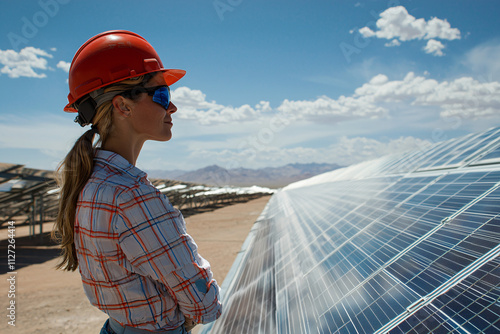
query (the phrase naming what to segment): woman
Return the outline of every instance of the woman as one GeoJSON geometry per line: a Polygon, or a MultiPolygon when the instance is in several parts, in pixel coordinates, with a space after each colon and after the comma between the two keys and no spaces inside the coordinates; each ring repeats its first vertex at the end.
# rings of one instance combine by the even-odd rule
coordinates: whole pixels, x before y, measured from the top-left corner
{"type": "Polygon", "coordinates": [[[72,272],[79,267],[85,292],[91,303],[110,316],[100,333],[186,333],[197,323],[212,322],[220,316],[219,286],[213,278],[209,263],[197,253],[197,246],[187,233],[183,216],[147,179],[147,175],[134,165],[146,140],[168,141],[172,137],[172,115],[178,109],[170,100],[169,86],[184,76],[185,71],[165,69],[156,52],[148,42],[140,36],[129,31],[117,30],[103,33],[93,37],[80,47],[73,59],[69,74],[70,93],[65,111],[79,113],[74,121],[83,126],[91,124],[91,128],[79,138],[59,168],[61,183],[59,211],[54,231],[62,245],[62,260],[58,267],[72,272]],[[99,140],[93,145],[96,133],[99,140]]]}

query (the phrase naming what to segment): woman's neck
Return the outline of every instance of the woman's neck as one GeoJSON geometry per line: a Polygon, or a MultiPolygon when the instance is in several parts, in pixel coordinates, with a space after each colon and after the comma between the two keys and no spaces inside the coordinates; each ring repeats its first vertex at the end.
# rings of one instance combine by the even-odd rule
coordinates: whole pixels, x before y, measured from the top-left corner
{"type": "Polygon", "coordinates": [[[134,141],[130,138],[120,138],[123,136],[111,136],[107,138],[106,142],[102,144],[102,149],[113,152],[117,153],[128,161],[135,166],[139,155],[143,145],[145,141],[134,141]]]}

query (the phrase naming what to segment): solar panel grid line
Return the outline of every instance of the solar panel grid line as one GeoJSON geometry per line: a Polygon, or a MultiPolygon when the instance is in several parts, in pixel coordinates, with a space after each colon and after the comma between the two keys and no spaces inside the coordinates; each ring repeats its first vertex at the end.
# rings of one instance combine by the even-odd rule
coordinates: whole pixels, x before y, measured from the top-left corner
{"type": "Polygon", "coordinates": [[[310,215],[307,209],[308,206],[305,197],[304,199],[300,198],[299,203],[294,205],[295,210],[292,216],[298,218],[291,221],[294,223],[294,231],[298,233],[299,229],[300,230],[304,231],[304,243],[309,244],[316,243],[321,236],[318,232],[321,231],[328,222],[329,218],[337,215],[335,213],[331,214],[325,213],[320,215],[324,219],[315,219],[312,224],[301,224],[299,220],[308,219],[310,215]],[[300,204],[304,204],[299,207],[300,204]]]}
{"type": "Polygon", "coordinates": [[[435,150],[433,154],[424,162],[420,165],[419,170],[424,170],[428,169],[437,161],[450,154],[455,151],[459,147],[460,147],[469,140],[474,137],[474,134],[470,134],[463,137],[456,139],[451,139],[444,141],[438,150],[435,150]]]}
{"type": "Polygon", "coordinates": [[[447,175],[449,174],[447,173],[443,173],[431,181],[426,185],[422,187],[418,190],[402,201],[401,201],[394,207],[398,208],[400,207],[410,200],[414,197],[418,195],[439,181],[447,175]]]}
{"type": "MultiPolygon", "coordinates": [[[[259,319],[258,323],[259,325],[259,329],[258,333],[265,333],[267,328],[266,323],[268,319],[268,317],[266,313],[266,309],[265,307],[261,307],[259,314],[259,319]]],[[[263,282],[264,286],[261,292],[261,296],[260,298],[263,302],[267,300],[266,292],[269,288],[266,286],[269,285],[269,280],[264,280],[263,282]]]]}
{"type": "Polygon", "coordinates": [[[454,146],[444,155],[427,166],[427,169],[432,169],[445,166],[447,167],[458,166],[462,160],[458,158],[478,144],[483,140],[488,139],[483,137],[485,133],[479,133],[481,134],[476,134],[458,143],[454,146]],[[458,159],[458,162],[452,163],[452,161],[456,161],[458,159]]]}
{"type": "Polygon", "coordinates": [[[441,294],[449,289],[468,276],[474,271],[476,270],[485,263],[491,260],[500,255],[500,245],[497,246],[465,268],[444,284],[442,286],[440,290],[434,291],[428,295],[428,299],[434,299],[441,294]]]}
{"type": "MultiPolygon", "coordinates": [[[[338,251],[345,245],[349,242],[350,239],[345,239],[341,244],[336,247],[336,249],[329,253],[330,254],[325,255],[325,259],[330,257],[338,251]]],[[[310,273],[319,266],[322,265],[322,262],[318,262],[316,265],[311,268],[306,272],[305,273],[306,275],[310,273]]],[[[351,237],[352,238],[355,236],[351,237]]]]}
{"type": "Polygon", "coordinates": [[[286,333],[290,332],[291,325],[290,324],[290,320],[288,316],[289,312],[289,308],[290,304],[288,297],[285,292],[287,292],[284,290],[277,294],[277,304],[281,305],[281,309],[285,311],[283,312],[279,312],[280,309],[277,309],[277,313],[279,321],[277,321],[277,332],[280,333],[286,333]],[[281,294],[281,299],[280,297],[281,294]]]}
{"type": "Polygon", "coordinates": [[[418,165],[419,157],[423,157],[423,152],[431,146],[433,146],[430,144],[425,147],[419,146],[418,150],[414,150],[404,153],[397,158],[394,159],[394,163],[391,166],[381,173],[383,175],[403,175],[408,172],[415,169],[418,165]]]}
{"type": "Polygon", "coordinates": [[[435,332],[439,332],[438,328],[444,323],[447,325],[448,329],[447,328],[448,333],[457,333],[472,334],[454,319],[450,317],[444,312],[430,303],[427,307],[433,309],[434,313],[426,312],[427,317],[423,316],[420,325],[425,326],[429,333],[435,332]],[[440,321],[435,321],[433,318],[437,315],[440,321]]]}
{"type": "Polygon", "coordinates": [[[373,334],[386,333],[403,321],[415,313],[420,309],[428,305],[438,297],[459,283],[484,264],[494,259],[500,255],[500,244],[456,274],[446,282],[437,288],[408,307],[405,311],[389,322],[373,334]]]}
{"type": "MultiPolygon", "coordinates": [[[[254,297],[253,304],[248,304],[245,314],[258,313],[260,319],[262,312],[263,309],[269,308],[273,309],[272,298],[271,299],[271,305],[265,302],[270,299],[266,297],[268,292],[273,291],[272,285],[273,283],[269,273],[270,269],[272,271],[272,267],[270,268],[268,266],[273,263],[265,263],[266,256],[270,256],[273,252],[269,252],[269,248],[273,246],[269,244],[269,239],[261,238],[262,246],[259,250],[262,255],[257,257],[257,261],[255,261],[254,271],[254,277],[256,278],[266,276],[270,279],[264,281],[269,283],[269,289],[262,288],[262,291],[259,291],[260,285],[260,280],[255,280],[256,284],[253,284],[253,291],[252,293],[254,297]],[[265,248],[265,242],[268,245],[265,248]],[[259,294],[261,297],[259,301],[259,294]]],[[[254,326],[260,324],[260,322],[252,322],[250,325],[254,326]]]]}
{"type": "MultiPolygon", "coordinates": [[[[477,159],[477,157],[483,155],[483,152],[491,150],[491,148],[496,146],[500,138],[499,136],[500,132],[500,128],[492,128],[490,132],[484,140],[469,148],[463,152],[460,156],[456,157],[456,160],[460,160],[460,167],[464,167],[468,165],[473,161],[477,159]]],[[[454,163],[455,161],[451,161],[450,164],[454,163]]]]}
{"type": "MultiPolygon", "coordinates": [[[[249,303],[255,299],[250,297],[252,297],[252,292],[253,284],[249,284],[246,281],[245,287],[239,289],[242,295],[246,295],[248,297],[244,299],[240,297],[239,301],[240,301],[234,310],[234,313],[237,318],[240,315],[247,315],[247,317],[241,317],[243,320],[243,322],[233,321],[231,325],[231,332],[234,332],[233,328],[240,329],[238,330],[248,329],[248,326],[252,324],[248,319],[248,313],[247,311],[249,303]]],[[[253,271],[254,267],[255,266],[251,265],[248,271],[253,271]]],[[[251,275],[246,275],[247,278],[251,275]]]]}
{"type": "Polygon", "coordinates": [[[458,146],[451,152],[434,163],[428,168],[436,168],[440,166],[446,166],[447,168],[458,167],[463,165],[467,163],[467,161],[473,160],[483,149],[494,142],[497,137],[496,136],[500,130],[499,128],[491,128],[485,132],[474,135],[467,141],[458,146]],[[452,152],[456,152],[455,156],[450,156],[452,152]]]}
{"type": "Polygon", "coordinates": [[[225,292],[230,291],[237,282],[231,278],[237,277],[239,272],[243,269],[244,258],[248,257],[249,251],[248,251],[251,247],[251,246],[255,241],[255,236],[259,227],[263,219],[261,215],[257,220],[252,227],[240,251],[238,252],[237,257],[230,270],[226,276],[224,283],[229,282],[230,284],[222,286],[220,292],[221,298],[225,298],[225,292]]]}
{"type": "MultiPolygon", "coordinates": [[[[388,276],[396,283],[402,286],[404,285],[404,283],[400,281],[397,277],[393,276],[390,272],[384,271],[384,274],[388,276]]],[[[375,303],[375,301],[368,303],[365,302],[366,307],[363,308],[363,312],[367,312],[371,313],[371,308],[375,303]]],[[[364,287],[363,286],[362,284],[357,284],[359,285],[355,288],[351,288],[351,290],[354,294],[359,293],[360,287],[364,287]]],[[[371,332],[377,328],[375,328],[371,327],[371,324],[372,323],[368,322],[366,323],[370,325],[370,330],[367,332],[371,332]]],[[[353,296],[350,292],[349,294],[345,296],[348,299],[353,296]]],[[[417,294],[416,292],[412,290],[413,294],[417,294]]],[[[363,332],[367,333],[366,329],[365,328],[363,332]]],[[[357,314],[361,314],[362,317],[364,313],[359,313],[357,314]]],[[[365,299],[362,297],[361,295],[361,299],[365,299]]],[[[409,287],[404,287],[407,288],[409,287]]]]}
{"type": "MultiPolygon", "coordinates": [[[[301,226],[296,220],[293,214],[290,216],[286,216],[288,217],[292,217],[289,219],[292,219],[291,223],[293,223],[289,225],[292,225],[294,223],[295,223],[294,225],[295,227],[293,228],[302,228],[301,226]]],[[[289,249],[288,252],[293,252],[293,249],[289,249]]],[[[314,240],[310,243],[316,242],[316,240],[314,240]]],[[[306,249],[305,247],[304,249],[306,249]]]]}
{"type": "MultiPolygon", "coordinates": [[[[367,228],[372,224],[376,222],[376,220],[373,220],[372,223],[371,223],[366,226],[361,230],[357,230],[359,231],[349,239],[347,239],[341,244],[332,252],[326,255],[325,258],[330,257],[334,252],[342,247],[358,234],[363,233],[363,231],[367,228]]],[[[355,212],[365,205],[366,201],[359,204],[354,208],[349,211],[350,212],[345,215],[355,212]]],[[[396,182],[392,183],[394,184],[389,185],[385,188],[377,193],[375,196],[379,195],[380,194],[387,189],[393,186],[396,182]]],[[[315,267],[321,265],[321,262],[318,262],[315,266],[305,273],[306,275],[310,273],[315,267]]],[[[320,236],[318,236],[313,242],[317,240],[320,236]]]]}
{"type": "Polygon", "coordinates": [[[500,153],[500,137],[488,147],[488,150],[485,150],[478,155],[475,159],[470,161],[465,167],[474,166],[486,165],[495,163],[499,163],[500,153]]]}
{"type": "MultiPolygon", "coordinates": [[[[237,289],[238,293],[232,296],[225,305],[233,315],[240,315],[235,318],[244,320],[247,315],[252,314],[256,315],[256,311],[248,312],[248,310],[258,310],[260,318],[263,303],[251,307],[250,303],[258,300],[256,291],[260,281],[250,277],[258,278],[264,269],[258,267],[263,265],[265,257],[261,256],[255,256],[255,252],[270,254],[273,252],[266,252],[264,247],[258,247],[253,248],[250,244],[246,257],[251,258],[252,265],[242,269],[242,274],[247,280],[237,282],[239,286],[231,285],[230,289],[237,289]],[[246,295],[251,297],[253,298],[242,298],[246,295]],[[232,306],[236,303],[235,307],[232,306]]],[[[251,321],[240,321],[232,322],[227,318],[203,328],[204,333],[212,329],[216,331],[222,328],[222,332],[236,332],[249,330],[254,328],[255,324],[259,324],[259,321],[253,321],[258,317],[254,316],[251,321]]],[[[270,234],[265,232],[266,225],[266,220],[259,220],[251,230],[256,232],[252,242],[261,244],[267,242],[264,237],[270,234]]],[[[261,292],[265,294],[265,289],[261,292]]],[[[267,264],[272,266],[272,263],[267,264]]]]}
{"type": "Polygon", "coordinates": [[[346,306],[350,308],[350,310],[351,314],[355,314],[357,316],[352,317],[352,321],[355,328],[357,332],[364,333],[368,331],[372,330],[371,324],[365,320],[367,319],[363,316],[364,315],[359,313],[353,312],[355,306],[357,310],[361,307],[360,306],[357,302],[356,298],[354,298],[354,295],[351,295],[349,299],[350,299],[346,304],[346,306]]]}
{"type": "Polygon", "coordinates": [[[305,334],[309,334],[310,333],[308,323],[306,317],[304,316],[306,313],[303,306],[304,297],[306,297],[301,293],[301,289],[299,287],[299,283],[301,283],[296,280],[295,281],[295,288],[294,292],[296,293],[295,298],[297,300],[296,304],[297,306],[294,319],[295,320],[295,324],[293,328],[298,329],[296,328],[301,328],[300,332],[305,334]]]}
{"type": "Polygon", "coordinates": [[[476,154],[470,156],[465,159],[464,160],[465,166],[469,165],[474,162],[481,159],[494,150],[499,147],[500,141],[500,127],[496,127],[498,128],[493,128],[494,132],[488,137],[488,139],[492,139],[488,142],[488,144],[482,147],[478,150],[474,153],[476,154]]]}
{"type": "MultiPolygon", "coordinates": [[[[350,332],[358,334],[360,333],[357,329],[354,324],[354,322],[350,314],[352,314],[347,310],[346,305],[342,303],[341,305],[343,308],[349,320],[349,322],[346,322],[344,326],[344,327],[351,327],[351,330],[349,331],[349,328],[346,329],[350,332]]],[[[341,330],[341,328],[338,329],[341,330]]]]}
{"type": "Polygon", "coordinates": [[[440,228],[438,224],[434,229],[430,230],[427,234],[418,239],[410,245],[407,248],[400,252],[394,257],[388,261],[386,262],[370,275],[361,282],[360,282],[359,286],[361,286],[365,284],[371,279],[377,275],[382,271],[386,269],[385,268],[398,260],[404,255],[411,249],[415,247],[416,245],[440,228]]]}
{"type": "MultiPolygon", "coordinates": [[[[430,304],[440,309],[469,330],[478,333],[496,333],[500,332],[500,306],[498,302],[500,299],[500,264],[498,263],[499,257],[485,264],[472,274],[440,296],[439,296],[430,304]],[[491,297],[487,295],[496,289],[496,294],[491,297]],[[479,308],[473,306],[475,304],[481,304],[479,308]],[[496,306],[496,313],[493,313],[489,310],[495,310],[496,306]],[[496,270],[496,275],[491,275],[496,270]]],[[[414,319],[418,313],[423,312],[429,306],[425,306],[410,318],[401,323],[395,330],[391,330],[391,333],[399,332],[398,328],[404,329],[409,333],[409,323],[419,322],[414,319]]],[[[440,323],[437,328],[442,327],[447,324],[440,323]]],[[[434,316],[431,312],[429,316],[434,316]]]]}
{"type": "Polygon", "coordinates": [[[492,193],[500,187],[500,182],[498,182],[482,194],[475,198],[473,200],[450,216],[445,218],[443,222],[441,223],[446,223],[452,220],[459,215],[483,199],[487,196],[492,193]]]}
{"type": "MultiPolygon", "coordinates": [[[[397,175],[383,175],[398,169],[403,169],[402,159],[392,157],[379,160],[371,166],[364,164],[309,184],[304,181],[301,186],[288,187],[274,196],[276,206],[268,214],[271,233],[268,241],[274,244],[274,268],[276,305],[275,320],[277,333],[311,332],[316,333],[371,333],[376,328],[380,328],[412,306],[417,311],[392,329],[390,333],[423,332],[499,332],[500,310],[499,295],[500,275],[487,262],[479,268],[485,272],[480,275],[473,269],[457,284],[449,287],[424,306],[415,302],[448,283],[459,273],[500,244],[500,217],[497,210],[500,206],[499,167],[481,166],[444,170],[422,171],[397,175]],[[379,267],[389,262],[427,233],[436,230],[381,272],[379,267]],[[487,322],[492,316],[497,318],[491,324],[487,322]],[[478,313],[470,315],[468,307],[478,313]],[[286,197],[284,204],[279,202],[286,197]]],[[[458,140],[420,154],[421,161],[429,163],[433,155],[435,167],[440,158],[449,162],[469,155],[465,149],[461,157],[456,149],[458,140]],[[439,148],[441,156],[435,156],[439,148]]],[[[246,264],[255,268],[252,274],[256,280],[263,280],[256,294],[249,296],[262,304],[269,281],[267,274],[259,274],[257,265],[249,257],[246,264]]],[[[492,144],[487,142],[500,128],[474,136],[466,141],[478,151],[492,144]]],[[[271,311],[260,311],[258,318],[262,324],[257,332],[269,332],[263,320],[271,311]]],[[[263,256],[258,251],[253,256],[263,256]]]]}
{"type": "MultiPolygon", "coordinates": [[[[375,330],[373,321],[367,321],[366,313],[372,313],[374,306],[380,304],[384,305],[383,309],[387,320],[391,319],[390,314],[394,316],[399,313],[400,310],[404,308],[398,300],[396,296],[401,295],[401,291],[398,289],[405,288],[384,273],[378,277],[379,284],[384,281],[387,283],[382,283],[386,288],[384,293],[380,295],[370,304],[363,305],[362,310],[359,306],[356,311],[351,307],[355,305],[352,301],[353,294],[339,303],[346,309],[349,316],[349,321],[352,323],[344,322],[335,333],[339,332],[343,332],[343,329],[353,326],[362,333],[373,333],[375,330]],[[392,287],[388,288],[387,282],[392,287]],[[389,283],[388,278],[392,279],[389,283]],[[388,311],[392,314],[387,313],[388,311]]],[[[383,325],[380,321],[380,312],[374,320],[378,321],[377,327],[383,325]]],[[[381,288],[379,287],[375,290],[379,291],[381,288]]],[[[332,306],[329,311],[334,309],[332,306]]]]}
{"type": "MultiPolygon", "coordinates": [[[[493,298],[489,296],[484,294],[484,292],[481,292],[474,288],[470,286],[466,286],[465,289],[466,290],[470,290],[472,295],[477,296],[476,300],[473,301],[476,302],[480,299],[483,301],[489,302],[491,306],[491,304],[495,304],[498,300],[498,297],[496,300],[493,298]]],[[[483,310],[486,309],[487,306],[484,306],[483,310]]]]}
{"type": "MultiPolygon", "coordinates": [[[[436,243],[440,243],[439,239],[437,242],[436,240],[436,243]]],[[[439,232],[436,232],[437,235],[439,232]]],[[[450,246],[451,246],[451,245],[450,244],[450,246]]]]}
{"type": "Polygon", "coordinates": [[[423,151],[421,157],[414,163],[419,166],[415,167],[417,168],[411,170],[411,172],[415,172],[423,168],[424,168],[438,156],[441,156],[444,150],[449,149],[450,144],[453,144],[453,140],[451,138],[450,140],[439,142],[432,146],[429,150],[425,151],[423,151]]]}
{"type": "Polygon", "coordinates": [[[418,169],[421,161],[425,155],[424,153],[425,151],[421,148],[421,149],[410,152],[401,158],[393,167],[393,168],[387,171],[387,174],[396,174],[394,175],[409,174],[418,169]]]}
{"type": "MultiPolygon", "coordinates": [[[[289,265],[291,266],[286,266],[281,270],[276,271],[276,288],[278,299],[281,295],[287,298],[286,305],[290,304],[288,299],[289,295],[284,293],[287,291],[290,292],[290,287],[292,287],[297,297],[299,294],[296,278],[299,275],[296,273],[297,269],[295,266],[289,265]],[[284,285],[280,285],[280,275],[286,272],[285,271],[290,273],[282,278],[286,279],[284,285]]],[[[306,328],[305,322],[305,318],[302,318],[302,304],[299,300],[293,305],[297,305],[299,311],[295,310],[295,314],[292,316],[296,328],[297,322],[301,328],[306,328]]],[[[289,225],[296,228],[300,228],[297,224],[296,220],[294,215],[290,213],[292,210],[288,203],[282,207],[285,207],[288,211],[287,218],[292,220],[289,225]]],[[[289,248],[287,252],[280,255],[283,257],[289,258],[291,253],[293,253],[293,248],[289,248]]],[[[286,328],[292,328],[295,326],[290,323],[283,324],[283,322],[277,322],[279,327],[280,324],[286,325],[286,328]]],[[[287,238],[284,246],[289,246],[292,242],[292,240],[287,238]]],[[[287,313],[291,313],[289,307],[287,307],[287,313]]],[[[298,300],[298,297],[294,298],[298,300]]],[[[279,303],[282,305],[284,303],[279,303]]]]}
{"type": "MultiPolygon", "coordinates": [[[[277,289],[286,289],[289,285],[294,284],[295,280],[295,279],[298,275],[298,271],[300,266],[290,266],[289,270],[294,269],[293,275],[288,276],[289,280],[290,281],[285,282],[285,284],[280,284],[281,280],[278,279],[278,277],[277,276],[278,284],[276,285],[277,289]]],[[[284,272],[282,271],[284,270],[280,269],[275,273],[279,276],[284,272]]],[[[285,256],[290,259],[290,253],[292,252],[287,252],[286,255],[282,254],[281,255],[282,257],[285,256]]],[[[308,252],[310,251],[306,248],[305,247],[302,251],[308,252]]]]}
{"type": "MultiPolygon", "coordinates": [[[[437,309],[434,305],[430,304],[429,307],[432,308],[436,309],[435,313],[437,313],[442,317],[439,317],[443,320],[440,322],[433,322],[431,323],[435,326],[433,327],[429,327],[427,326],[431,332],[436,330],[441,326],[443,322],[452,326],[454,331],[459,331],[460,333],[471,334],[473,333],[471,333],[454,319],[450,317],[440,309],[437,309]]],[[[430,315],[425,319],[423,321],[425,324],[427,319],[431,319],[431,315],[430,315]]]]}
{"type": "MultiPolygon", "coordinates": [[[[387,272],[380,275],[373,277],[371,281],[366,283],[366,285],[357,287],[349,291],[342,291],[342,293],[338,295],[337,294],[336,303],[342,303],[352,297],[349,295],[352,293],[359,293],[359,291],[363,291],[365,293],[364,297],[359,300],[364,299],[368,303],[370,303],[377,299],[379,295],[377,291],[381,291],[382,287],[384,284],[380,285],[381,280],[382,281],[386,282],[385,285],[387,285],[387,280],[382,277],[384,276],[388,276],[387,272]],[[366,289],[368,286],[368,290],[366,289]]],[[[389,276],[390,280],[389,285],[393,285],[397,282],[390,277],[389,276]]],[[[328,312],[336,305],[333,305],[326,310],[323,314],[328,312]]],[[[342,283],[341,281],[338,283],[342,283]]]]}
{"type": "Polygon", "coordinates": [[[319,319],[315,306],[314,308],[313,295],[310,293],[304,297],[303,308],[305,310],[304,314],[306,318],[306,323],[311,334],[312,333],[319,333],[319,328],[318,317],[319,319]]]}
{"type": "MultiPolygon", "coordinates": [[[[483,309],[476,314],[476,317],[479,317],[486,322],[490,323],[489,326],[486,326],[485,329],[490,329],[495,330],[496,333],[500,332],[500,317],[499,306],[498,304],[500,300],[497,296],[497,300],[491,299],[490,304],[484,305],[483,309]],[[496,306],[496,313],[489,311],[494,306],[496,306]],[[481,316],[486,313],[487,317],[481,316]]],[[[485,300],[485,298],[482,298],[482,295],[478,295],[474,303],[478,303],[485,300]]],[[[472,320],[477,320],[473,318],[472,320]]],[[[497,288],[498,290],[498,285],[497,288]]]]}
{"type": "MultiPolygon", "coordinates": [[[[254,314],[253,319],[255,321],[249,321],[247,325],[246,332],[254,332],[255,328],[259,323],[256,319],[260,319],[260,312],[258,312],[259,308],[263,306],[262,303],[258,303],[257,294],[258,296],[258,285],[260,281],[253,282],[248,280],[247,284],[249,285],[250,289],[248,302],[242,304],[246,306],[243,314],[247,315],[250,314],[254,314]]],[[[255,263],[252,269],[253,269],[252,277],[258,277],[262,276],[262,268],[263,256],[255,257],[254,258],[255,263]]]]}

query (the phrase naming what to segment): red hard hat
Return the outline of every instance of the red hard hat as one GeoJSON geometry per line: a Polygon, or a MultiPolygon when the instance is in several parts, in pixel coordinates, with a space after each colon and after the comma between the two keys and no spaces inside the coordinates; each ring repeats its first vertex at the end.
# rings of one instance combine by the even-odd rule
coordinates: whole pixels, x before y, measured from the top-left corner
{"type": "Polygon", "coordinates": [[[124,30],[114,30],[101,33],[91,38],[79,48],[74,57],[69,72],[69,88],[68,103],[63,110],[70,112],[78,112],[71,105],[87,94],[97,89],[122,80],[158,71],[163,72],[166,84],[171,85],[184,76],[187,71],[176,69],[165,69],[158,55],[152,46],[141,36],[132,32],[124,30]]]}

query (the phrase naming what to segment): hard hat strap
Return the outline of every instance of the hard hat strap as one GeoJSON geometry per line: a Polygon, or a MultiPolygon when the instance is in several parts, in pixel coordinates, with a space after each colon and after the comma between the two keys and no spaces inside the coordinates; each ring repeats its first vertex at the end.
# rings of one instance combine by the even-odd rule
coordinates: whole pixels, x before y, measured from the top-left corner
{"type": "Polygon", "coordinates": [[[90,92],[89,95],[92,97],[96,104],[96,108],[100,106],[104,103],[113,99],[115,96],[120,95],[120,91],[112,91],[105,93],[103,88],[90,92]]]}
{"type": "Polygon", "coordinates": [[[92,97],[88,96],[87,97],[82,100],[82,101],[78,103],[77,110],[78,108],[78,114],[75,119],[76,120],[73,120],[79,124],[83,127],[89,124],[91,124],[92,120],[95,115],[96,111],[96,103],[92,97]]]}

